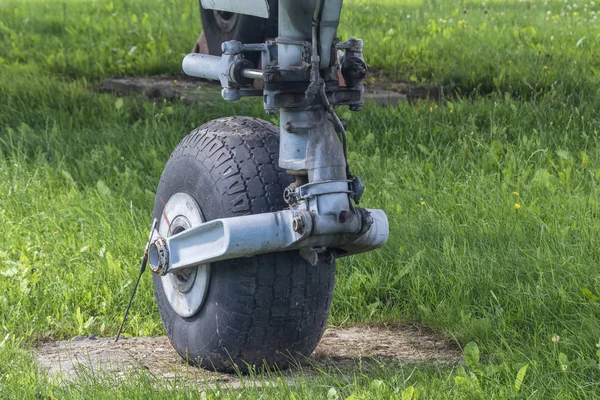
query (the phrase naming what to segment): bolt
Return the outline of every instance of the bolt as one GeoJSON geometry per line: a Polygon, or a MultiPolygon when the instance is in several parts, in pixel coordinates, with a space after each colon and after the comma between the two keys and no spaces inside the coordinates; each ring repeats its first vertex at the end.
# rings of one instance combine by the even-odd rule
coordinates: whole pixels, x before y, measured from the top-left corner
{"type": "Polygon", "coordinates": [[[299,185],[295,182],[294,182],[284,189],[284,195],[283,193],[284,201],[288,204],[295,204],[297,201],[297,197],[296,190],[298,186],[299,185]]]}
{"type": "Polygon", "coordinates": [[[289,121],[285,123],[284,128],[286,131],[292,133],[294,129],[293,125],[291,121],[289,121]]]}
{"type": "Polygon", "coordinates": [[[271,83],[275,83],[279,81],[280,79],[280,72],[271,67],[265,69],[263,74],[263,78],[266,82],[271,83]]]}
{"type": "Polygon", "coordinates": [[[305,230],[305,221],[303,216],[301,215],[297,215],[293,218],[292,227],[293,229],[296,233],[303,234],[305,230]]]}

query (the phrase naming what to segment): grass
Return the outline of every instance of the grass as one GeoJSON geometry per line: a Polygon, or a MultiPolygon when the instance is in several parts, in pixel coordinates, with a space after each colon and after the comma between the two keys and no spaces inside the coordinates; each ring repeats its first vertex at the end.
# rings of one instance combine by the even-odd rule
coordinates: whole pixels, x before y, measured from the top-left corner
{"type": "Polygon", "coordinates": [[[364,0],[349,2],[347,20],[342,29],[344,36],[351,34],[353,26],[369,26],[361,34],[369,51],[368,60],[372,66],[384,69],[391,77],[418,82],[433,82],[462,93],[478,92],[485,94],[499,92],[522,96],[546,92],[558,84],[578,97],[584,91],[596,94],[600,75],[600,61],[593,50],[599,45],[597,6],[586,2],[577,4],[561,1],[478,1],[448,2],[436,0],[412,1],[388,1],[374,2],[364,0]]]}
{"type": "MultiPolygon", "coordinates": [[[[296,386],[280,382],[267,388],[200,389],[165,384],[142,372],[117,382],[111,377],[82,378],[70,384],[56,384],[35,367],[30,349],[39,339],[115,333],[134,280],[158,178],[173,147],[193,128],[220,115],[253,115],[266,118],[258,102],[220,103],[207,107],[98,94],[92,88],[106,76],[178,72],[181,59],[200,30],[195,1],[29,1],[0,3],[0,238],[0,392],[3,398],[63,397],[128,398],[200,397],[327,398],[408,398],[411,386],[421,398],[600,398],[600,281],[598,248],[600,243],[599,74],[597,4],[524,1],[464,2],[458,5],[440,1],[346,0],[340,36],[363,36],[370,65],[397,79],[441,86],[454,94],[438,103],[401,104],[394,108],[367,107],[362,113],[341,112],[349,121],[352,169],[368,184],[364,204],[385,209],[391,222],[391,242],[380,251],[340,261],[330,324],[416,322],[453,337],[465,349],[465,367],[404,366],[389,364],[358,365],[351,373],[326,369],[315,377],[299,373],[296,386]],[[516,385],[518,373],[527,365],[522,385],[516,385]]],[[[149,276],[144,277],[125,333],[132,335],[155,335],[163,332],[153,298],[149,276]]]]}

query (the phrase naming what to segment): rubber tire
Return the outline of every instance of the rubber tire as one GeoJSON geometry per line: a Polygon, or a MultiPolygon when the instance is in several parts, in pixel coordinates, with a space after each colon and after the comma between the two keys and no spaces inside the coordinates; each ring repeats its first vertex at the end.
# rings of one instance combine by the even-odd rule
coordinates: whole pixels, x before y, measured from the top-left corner
{"type": "MultiPolygon", "coordinates": [[[[221,29],[217,23],[214,16],[213,10],[203,8],[200,2],[200,11],[203,29],[206,39],[209,54],[214,55],[222,55],[221,44],[226,41],[233,40],[237,40],[243,43],[262,43],[268,38],[274,38],[278,36],[278,27],[277,23],[278,9],[278,0],[269,0],[269,5],[270,15],[268,19],[243,14],[239,14],[237,22],[235,26],[230,32],[226,32],[221,29]]],[[[259,53],[255,52],[246,55],[256,66],[259,58],[259,53]]]]}
{"type": "MultiPolygon", "coordinates": [[[[154,291],[163,324],[171,343],[180,355],[191,363],[208,369],[226,372],[235,370],[248,371],[248,365],[259,367],[263,365],[285,367],[297,356],[305,357],[311,354],[317,345],[325,329],[330,310],[334,284],[335,261],[320,261],[317,266],[311,266],[295,251],[290,251],[212,263],[208,291],[204,303],[194,317],[184,318],[175,313],[166,299],[160,277],[153,275],[154,291]]],[[[191,132],[175,149],[167,163],[158,186],[153,213],[154,218],[160,219],[164,205],[174,193],[185,192],[196,200],[205,220],[277,211],[285,207],[282,194],[284,188],[291,182],[290,177],[278,168],[279,130],[274,125],[258,119],[245,117],[228,117],[211,121],[191,132]]]]}

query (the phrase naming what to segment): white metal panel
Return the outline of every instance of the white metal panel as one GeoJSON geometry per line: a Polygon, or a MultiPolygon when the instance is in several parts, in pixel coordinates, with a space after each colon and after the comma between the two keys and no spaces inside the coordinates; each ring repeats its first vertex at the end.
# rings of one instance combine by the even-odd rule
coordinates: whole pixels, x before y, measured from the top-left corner
{"type": "Polygon", "coordinates": [[[269,11],[268,0],[201,0],[202,6],[203,8],[236,13],[251,15],[264,18],[269,18],[269,11]]]}

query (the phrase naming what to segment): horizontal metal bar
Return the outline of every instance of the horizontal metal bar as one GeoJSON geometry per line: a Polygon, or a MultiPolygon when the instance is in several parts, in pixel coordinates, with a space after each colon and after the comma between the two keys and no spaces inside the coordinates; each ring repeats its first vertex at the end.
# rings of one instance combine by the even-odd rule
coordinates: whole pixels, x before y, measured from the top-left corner
{"type": "Polygon", "coordinates": [[[316,224],[322,224],[324,228],[330,225],[331,221],[325,217],[319,217],[308,211],[298,211],[286,210],[278,212],[219,219],[207,222],[168,238],[160,238],[157,233],[149,250],[149,260],[153,271],[162,275],[176,270],[219,261],[281,251],[316,248],[340,249],[339,257],[371,250],[383,246],[387,240],[389,231],[387,218],[382,210],[363,210],[364,215],[363,224],[369,228],[366,232],[358,225],[353,226],[350,232],[348,226],[340,224],[337,233],[319,234],[316,224]]]}
{"type": "Polygon", "coordinates": [[[386,243],[389,236],[389,225],[387,217],[384,211],[377,209],[367,209],[372,219],[372,223],[368,231],[366,232],[354,241],[340,248],[346,253],[339,253],[338,257],[346,256],[370,251],[383,246],[386,243]]]}
{"type": "Polygon", "coordinates": [[[213,80],[220,80],[222,74],[227,71],[226,66],[222,64],[222,57],[196,53],[192,53],[185,56],[182,63],[182,67],[185,74],[196,77],[213,80]]]}
{"type": "Polygon", "coordinates": [[[279,212],[251,215],[240,217],[225,218],[207,222],[166,239],[166,244],[168,251],[168,265],[167,272],[174,270],[227,259],[237,258],[278,251],[288,247],[310,233],[307,224],[311,224],[310,213],[305,211],[297,212],[286,210],[279,212]],[[303,220],[303,229],[298,232],[293,230],[295,218],[303,220]]]}
{"type": "Polygon", "coordinates": [[[242,76],[250,79],[259,80],[263,80],[263,71],[261,70],[255,69],[251,69],[247,68],[249,69],[243,69],[242,72],[242,76]]]}

